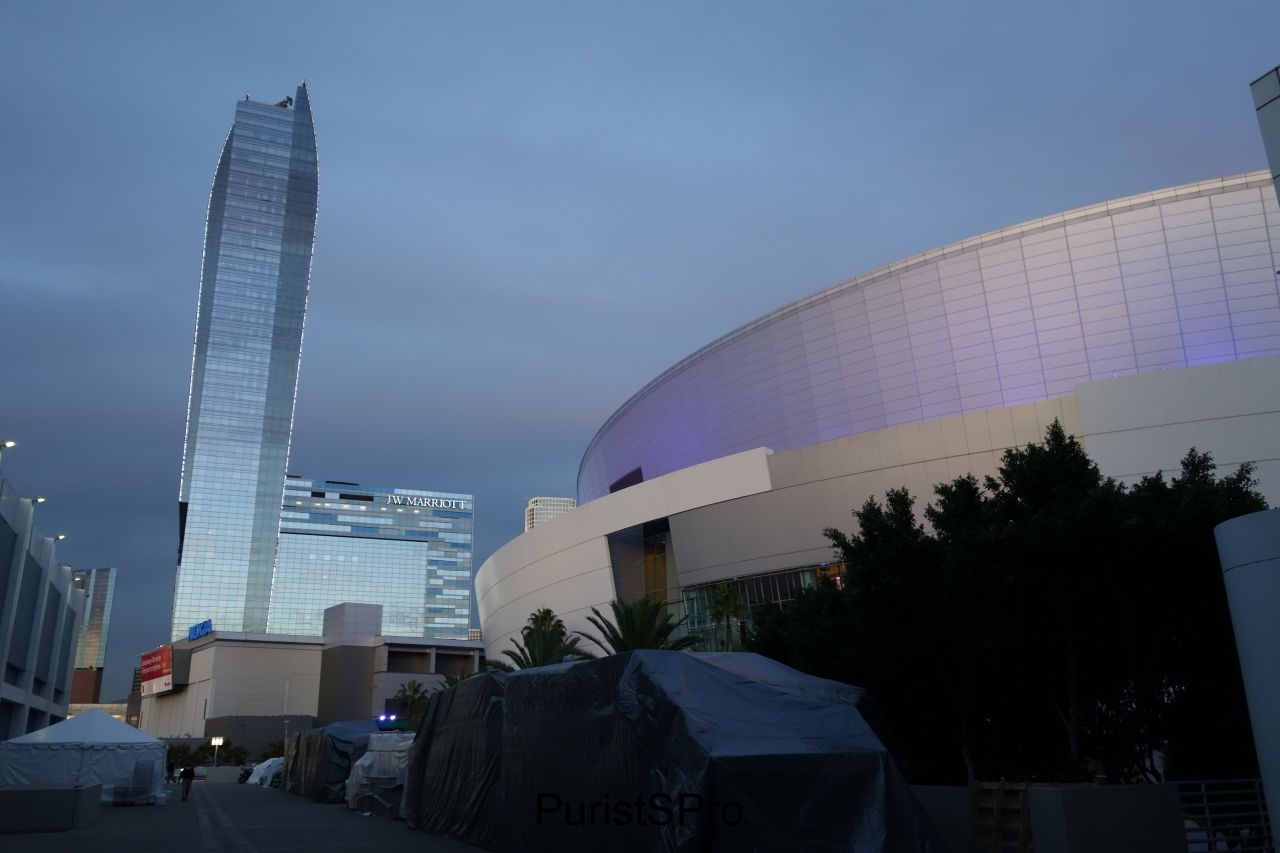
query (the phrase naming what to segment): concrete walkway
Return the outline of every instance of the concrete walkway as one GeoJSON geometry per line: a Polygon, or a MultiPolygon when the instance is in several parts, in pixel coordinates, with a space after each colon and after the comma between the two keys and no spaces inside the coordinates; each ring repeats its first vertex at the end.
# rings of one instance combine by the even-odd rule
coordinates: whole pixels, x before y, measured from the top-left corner
{"type": "Polygon", "coordinates": [[[93,827],[61,833],[37,833],[0,836],[0,849],[6,853],[75,853],[86,851],[145,853],[280,853],[288,851],[368,851],[372,853],[476,853],[480,848],[408,829],[403,821],[393,821],[375,816],[365,817],[340,805],[322,805],[273,789],[257,786],[195,782],[189,801],[181,801],[178,785],[170,785],[170,801],[164,806],[102,807],[100,818],[93,827]]]}

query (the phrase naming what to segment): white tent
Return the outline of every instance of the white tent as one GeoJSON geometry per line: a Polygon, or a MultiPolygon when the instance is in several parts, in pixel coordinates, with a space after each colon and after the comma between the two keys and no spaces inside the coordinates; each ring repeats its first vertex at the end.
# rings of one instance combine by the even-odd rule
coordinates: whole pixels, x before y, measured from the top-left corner
{"type": "Polygon", "coordinates": [[[36,785],[49,784],[102,785],[102,802],[140,802],[163,803],[165,799],[164,775],[167,748],[165,743],[115,719],[101,710],[93,709],[68,720],[23,736],[0,742],[0,785],[36,785]]]}

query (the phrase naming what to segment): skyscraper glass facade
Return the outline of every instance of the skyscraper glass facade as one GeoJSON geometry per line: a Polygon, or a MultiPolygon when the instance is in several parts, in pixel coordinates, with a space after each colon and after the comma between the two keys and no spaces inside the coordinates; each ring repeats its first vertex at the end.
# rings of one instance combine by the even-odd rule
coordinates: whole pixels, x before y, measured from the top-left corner
{"type": "Polygon", "coordinates": [[[115,582],[115,568],[105,567],[96,569],[72,571],[72,584],[86,593],[85,615],[77,644],[75,669],[103,668],[110,624],[115,582]]]}
{"type": "Polygon", "coordinates": [[[178,561],[171,636],[184,637],[188,626],[210,618],[219,630],[255,632],[266,631],[279,528],[279,512],[288,456],[317,210],[317,164],[315,138],[307,88],[303,83],[293,96],[272,104],[245,99],[239,103],[217,166],[208,211],[180,492],[178,561]]]}
{"type": "Polygon", "coordinates": [[[280,541],[267,631],[274,634],[321,635],[324,609],[343,602],[382,604],[383,635],[467,640],[471,617],[472,557],[474,498],[470,495],[446,492],[364,487],[350,483],[290,478],[286,481],[280,519],[280,541]]]}

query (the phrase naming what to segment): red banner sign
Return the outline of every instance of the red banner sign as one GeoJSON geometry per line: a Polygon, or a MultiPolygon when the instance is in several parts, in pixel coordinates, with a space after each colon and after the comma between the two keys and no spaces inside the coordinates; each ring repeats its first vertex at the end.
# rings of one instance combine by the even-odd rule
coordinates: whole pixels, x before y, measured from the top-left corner
{"type": "Polygon", "coordinates": [[[168,644],[146,653],[141,656],[141,692],[143,696],[172,691],[173,685],[172,648],[168,644]]]}

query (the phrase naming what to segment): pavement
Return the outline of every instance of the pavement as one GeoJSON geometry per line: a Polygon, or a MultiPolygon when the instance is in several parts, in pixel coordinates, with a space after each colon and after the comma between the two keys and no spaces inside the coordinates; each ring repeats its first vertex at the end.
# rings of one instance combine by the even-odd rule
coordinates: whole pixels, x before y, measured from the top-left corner
{"type": "Polygon", "coordinates": [[[58,833],[26,833],[0,836],[0,850],[4,853],[79,853],[83,851],[142,853],[280,853],[287,851],[363,851],[370,853],[476,853],[480,848],[409,829],[403,821],[363,815],[342,805],[320,804],[268,787],[195,781],[188,801],[182,802],[177,784],[168,785],[170,795],[167,804],[150,806],[101,806],[99,820],[89,828],[58,833]]]}

